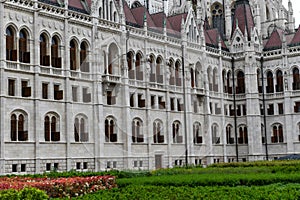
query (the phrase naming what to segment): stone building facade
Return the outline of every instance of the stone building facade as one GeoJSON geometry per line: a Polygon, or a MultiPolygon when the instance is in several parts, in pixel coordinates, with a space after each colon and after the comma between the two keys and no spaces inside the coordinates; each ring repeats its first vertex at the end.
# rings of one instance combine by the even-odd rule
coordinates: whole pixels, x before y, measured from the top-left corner
{"type": "Polygon", "coordinates": [[[229,162],[274,159],[287,154],[296,154],[300,152],[300,29],[295,30],[292,5],[285,9],[280,1],[230,0],[161,1],[87,0],[7,0],[0,2],[0,28],[2,32],[0,41],[1,75],[0,94],[0,174],[19,173],[40,173],[53,170],[66,171],[73,169],[83,171],[95,171],[111,169],[152,169],[187,164],[206,165],[218,162],[229,162]]]}

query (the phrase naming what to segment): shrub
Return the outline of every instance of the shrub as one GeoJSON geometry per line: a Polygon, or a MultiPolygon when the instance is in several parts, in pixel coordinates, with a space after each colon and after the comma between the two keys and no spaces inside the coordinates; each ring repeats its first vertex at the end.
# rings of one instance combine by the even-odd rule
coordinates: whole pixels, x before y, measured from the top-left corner
{"type": "Polygon", "coordinates": [[[18,191],[14,189],[4,190],[0,191],[0,200],[33,200],[31,199],[38,200],[45,200],[49,199],[49,198],[45,192],[37,189],[35,188],[25,188],[22,190],[18,191]]]}

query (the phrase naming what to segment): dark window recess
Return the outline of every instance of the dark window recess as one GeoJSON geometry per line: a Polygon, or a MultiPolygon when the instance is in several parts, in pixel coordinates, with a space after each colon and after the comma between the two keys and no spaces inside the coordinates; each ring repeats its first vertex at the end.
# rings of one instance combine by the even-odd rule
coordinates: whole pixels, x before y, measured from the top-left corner
{"type": "Polygon", "coordinates": [[[54,85],[54,99],[57,100],[62,100],[63,98],[63,90],[59,90],[59,85],[54,85]]]}
{"type": "Polygon", "coordinates": [[[267,114],[270,115],[274,115],[274,105],[272,104],[270,104],[267,110],[267,114]]]}
{"type": "Polygon", "coordinates": [[[177,99],[177,107],[178,111],[183,111],[184,107],[183,108],[183,104],[181,104],[179,99],[177,99]]]}
{"type": "Polygon", "coordinates": [[[88,93],[88,88],[83,88],[83,95],[82,99],[83,97],[83,102],[87,103],[90,102],[91,102],[91,93],[88,93]]]}
{"type": "Polygon", "coordinates": [[[140,108],[144,108],[145,106],[145,99],[142,99],[142,94],[138,94],[138,107],[140,108]]]}
{"type": "Polygon", "coordinates": [[[15,80],[9,79],[8,82],[8,95],[11,96],[15,96],[15,80]]]}
{"type": "Polygon", "coordinates": [[[59,163],[54,163],[54,170],[58,170],[59,166],[59,163]]]}
{"type": "Polygon", "coordinates": [[[79,162],[76,163],[76,168],[77,170],[81,169],[81,163],[79,162]]]}
{"type": "Polygon", "coordinates": [[[300,102],[295,102],[294,111],[296,113],[300,113],[300,102]]]}
{"type": "Polygon", "coordinates": [[[163,101],[163,97],[158,97],[159,109],[165,109],[165,102],[163,101]]]}
{"type": "Polygon", "coordinates": [[[46,83],[42,83],[42,98],[44,99],[48,99],[48,84],[46,83]]]}
{"type": "Polygon", "coordinates": [[[155,96],[152,95],[151,98],[151,107],[154,108],[155,106],[155,96]]]}
{"type": "Polygon", "coordinates": [[[21,164],[21,172],[26,172],[26,164],[21,164]]]}
{"type": "Polygon", "coordinates": [[[78,101],[77,92],[78,88],[73,86],[72,89],[72,99],[75,103],[76,102],[78,101]]]}
{"type": "Polygon", "coordinates": [[[116,103],[116,97],[114,96],[112,96],[112,91],[107,91],[107,104],[110,105],[115,105],[116,103]]]}
{"type": "Polygon", "coordinates": [[[175,99],[174,98],[170,98],[170,108],[173,112],[175,109],[175,102],[174,104],[175,99]]]}
{"type": "Polygon", "coordinates": [[[279,103],[278,106],[278,114],[280,115],[284,114],[284,112],[283,103],[279,103]]]}
{"type": "Polygon", "coordinates": [[[243,106],[242,104],[243,114],[243,115],[247,115],[247,108],[245,104],[243,106]]]}
{"type": "Polygon", "coordinates": [[[17,164],[12,164],[12,172],[17,172],[17,164]]]}
{"type": "Polygon", "coordinates": [[[134,107],[134,94],[130,94],[130,107],[134,107]]]}
{"type": "Polygon", "coordinates": [[[50,171],[51,169],[51,163],[46,163],[46,171],[50,171]]]}
{"type": "Polygon", "coordinates": [[[215,104],[215,114],[217,115],[221,114],[221,108],[218,108],[218,104],[215,104]]]}
{"type": "Polygon", "coordinates": [[[17,51],[18,50],[14,49],[15,40],[14,42],[14,36],[11,32],[12,35],[7,35],[6,38],[6,60],[15,61],[17,61],[17,51]]]}
{"type": "Polygon", "coordinates": [[[88,163],[87,162],[83,162],[83,169],[88,169],[88,163]]]}
{"type": "Polygon", "coordinates": [[[28,85],[28,82],[27,81],[23,81],[21,82],[22,90],[22,97],[30,97],[31,95],[31,87],[26,86],[28,85]]]}

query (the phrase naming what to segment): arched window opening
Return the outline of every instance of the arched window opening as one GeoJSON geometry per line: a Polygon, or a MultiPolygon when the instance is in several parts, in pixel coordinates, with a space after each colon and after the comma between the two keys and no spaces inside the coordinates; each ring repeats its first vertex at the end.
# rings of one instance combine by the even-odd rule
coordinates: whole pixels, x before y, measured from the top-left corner
{"type": "Polygon", "coordinates": [[[19,61],[25,63],[30,63],[30,52],[28,51],[29,47],[28,40],[28,36],[27,32],[23,29],[20,31],[19,38],[19,61]]]}
{"type": "Polygon", "coordinates": [[[61,68],[62,66],[62,60],[60,56],[59,55],[59,40],[57,36],[53,36],[55,37],[52,37],[51,44],[51,63],[52,67],[61,68]]]}
{"type": "Polygon", "coordinates": [[[136,74],[136,79],[139,80],[143,80],[143,73],[141,64],[142,60],[142,55],[139,53],[137,53],[136,56],[135,64],[136,74]]]}
{"type": "Polygon", "coordinates": [[[172,127],[173,139],[173,143],[182,143],[183,141],[183,137],[181,133],[181,129],[180,125],[181,126],[180,122],[176,121],[174,123],[173,121],[172,127]]]}
{"type": "Polygon", "coordinates": [[[161,68],[162,60],[159,56],[156,61],[156,77],[157,83],[161,83],[162,85],[163,81],[162,68],[162,66],[161,68]]]}
{"type": "Polygon", "coordinates": [[[132,142],[135,143],[143,143],[144,141],[144,137],[142,131],[142,124],[141,120],[138,119],[134,119],[132,122],[132,142]]]}
{"type": "Polygon", "coordinates": [[[46,36],[44,33],[40,35],[40,65],[45,66],[50,66],[50,56],[48,54],[47,49],[47,45],[48,41],[46,36]]]}
{"type": "Polygon", "coordinates": [[[129,79],[135,79],[135,72],[133,67],[134,57],[133,53],[132,52],[128,52],[127,54],[127,58],[128,72],[129,79]]]}
{"type": "Polygon", "coordinates": [[[175,66],[175,74],[176,86],[181,86],[182,85],[182,81],[180,75],[181,65],[179,61],[176,61],[175,66]]]}
{"type": "Polygon", "coordinates": [[[59,126],[58,128],[59,121],[58,117],[52,114],[47,114],[44,119],[44,133],[45,141],[60,141],[60,137],[59,126]]]}
{"type": "Polygon", "coordinates": [[[106,74],[108,71],[108,74],[113,74],[118,75],[119,73],[119,58],[120,60],[118,48],[116,45],[117,44],[112,43],[109,47],[108,58],[108,64],[106,70],[107,71],[106,74]]]}
{"type": "Polygon", "coordinates": [[[219,134],[218,127],[215,123],[214,126],[213,124],[211,128],[212,134],[212,144],[220,144],[220,138],[219,134]]]}
{"type": "Polygon", "coordinates": [[[211,6],[212,18],[212,24],[213,28],[217,28],[222,37],[223,37],[225,33],[225,28],[224,30],[225,24],[225,18],[223,16],[223,5],[217,2],[211,6]]]}
{"type": "Polygon", "coordinates": [[[228,94],[232,94],[233,92],[232,85],[232,81],[231,83],[232,77],[230,76],[232,76],[230,71],[228,71],[227,76],[227,80],[228,94]]]}
{"type": "Polygon", "coordinates": [[[245,92],[245,77],[243,72],[241,71],[240,70],[237,74],[237,81],[236,94],[244,94],[245,92]]]}
{"type": "Polygon", "coordinates": [[[116,130],[115,123],[114,119],[109,117],[105,121],[105,141],[108,142],[117,142],[117,133],[115,132],[116,130]]]}
{"type": "Polygon", "coordinates": [[[6,30],[6,60],[15,61],[17,61],[17,52],[15,42],[15,33],[11,27],[8,27],[6,30]]]}
{"type": "Polygon", "coordinates": [[[281,70],[278,70],[276,74],[276,81],[277,83],[276,88],[276,92],[283,92],[283,74],[281,70]]]}
{"type": "Polygon", "coordinates": [[[300,79],[299,70],[296,66],[293,70],[293,90],[300,90],[300,79]]]}
{"type": "Polygon", "coordinates": [[[89,72],[89,63],[87,57],[88,59],[88,48],[86,43],[84,42],[82,42],[80,46],[80,70],[83,72],[89,72]]]}
{"type": "Polygon", "coordinates": [[[110,6],[109,4],[110,10],[110,19],[112,22],[113,18],[113,3],[114,2],[110,1],[110,6]]]}
{"type": "Polygon", "coordinates": [[[77,70],[77,46],[75,41],[74,39],[70,41],[70,70],[77,70]]]}
{"type": "Polygon", "coordinates": [[[74,127],[74,136],[75,142],[88,142],[89,138],[88,136],[87,125],[87,119],[86,119],[82,116],[78,116],[75,118],[74,127]]]}
{"type": "Polygon", "coordinates": [[[227,144],[234,144],[235,140],[235,139],[232,132],[232,126],[230,125],[229,124],[226,128],[226,136],[227,144]]]}
{"type": "Polygon", "coordinates": [[[203,143],[203,139],[201,131],[201,127],[200,123],[195,123],[193,126],[193,136],[194,136],[193,138],[194,144],[201,144],[203,143]]]}
{"type": "Polygon", "coordinates": [[[150,65],[150,71],[151,69],[150,74],[150,82],[156,82],[156,72],[155,63],[155,59],[153,55],[150,55],[148,59],[148,61],[150,65]]]}
{"type": "Polygon", "coordinates": [[[207,74],[209,86],[209,90],[212,91],[213,91],[213,82],[212,78],[213,80],[212,74],[210,66],[207,70],[207,74]]]}
{"type": "Polygon", "coordinates": [[[218,74],[217,69],[214,69],[213,72],[213,91],[218,92],[218,74]]]}
{"type": "Polygon", "coordinates": [[[247,127],[243,126],[242,125],[239,129],[239,131],[238,144],[248,144],[248,138],[247,127]]]}
{"type": "Polygon", "coordinates": [[[274,143],[282,143],[284,142],[283,129],[282,125],[280,124],[274,124],[272,130],[271,142],[274,143]]]}
{"type": "Polygon", "coordinates": [[[26,130],[26,126],[27,120],[26,122],[26,117],[25,115],[21,113],[15,112],[15,113],[11,115],[11,141],[27,141],[28,139],[28,131],[26,130]]]}
{"type": "Polygon", "coordinates": [[[273,76],[273,74],[270,70],[267,74],[267,81],[266,92],[269,93],[273,93],[274,91],[273,76]]]}
{"type": "Polygon", "coordinates": [[[162,129],[162,123],[159,121],[155,121],[153,124],[153,142],[156,143],[164,143],[164,135],[162,129]]]}

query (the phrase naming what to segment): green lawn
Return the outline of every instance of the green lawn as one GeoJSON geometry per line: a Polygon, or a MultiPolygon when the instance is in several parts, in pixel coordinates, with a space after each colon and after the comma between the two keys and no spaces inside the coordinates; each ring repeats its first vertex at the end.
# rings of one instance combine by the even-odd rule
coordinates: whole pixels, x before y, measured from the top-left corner
{"type": "Polygon", "coordinates": [[[278,161],[276,162],[259,162],[237,163],[222,164],[218,165],[213,165],[207,168],[197,168],[193,167],[185,168],[163,169],[150,172],[140,171],[118,172],[117,184],[118,188],[98,192],[93,194],[89,194],[82,197],[78,197],[78,199],[129,199],[127,200],[166,199],[178,200],[185,199],[216,199],[220,200],[227,199],[275,199],[300,199],[300,161],[278,161]]]}

